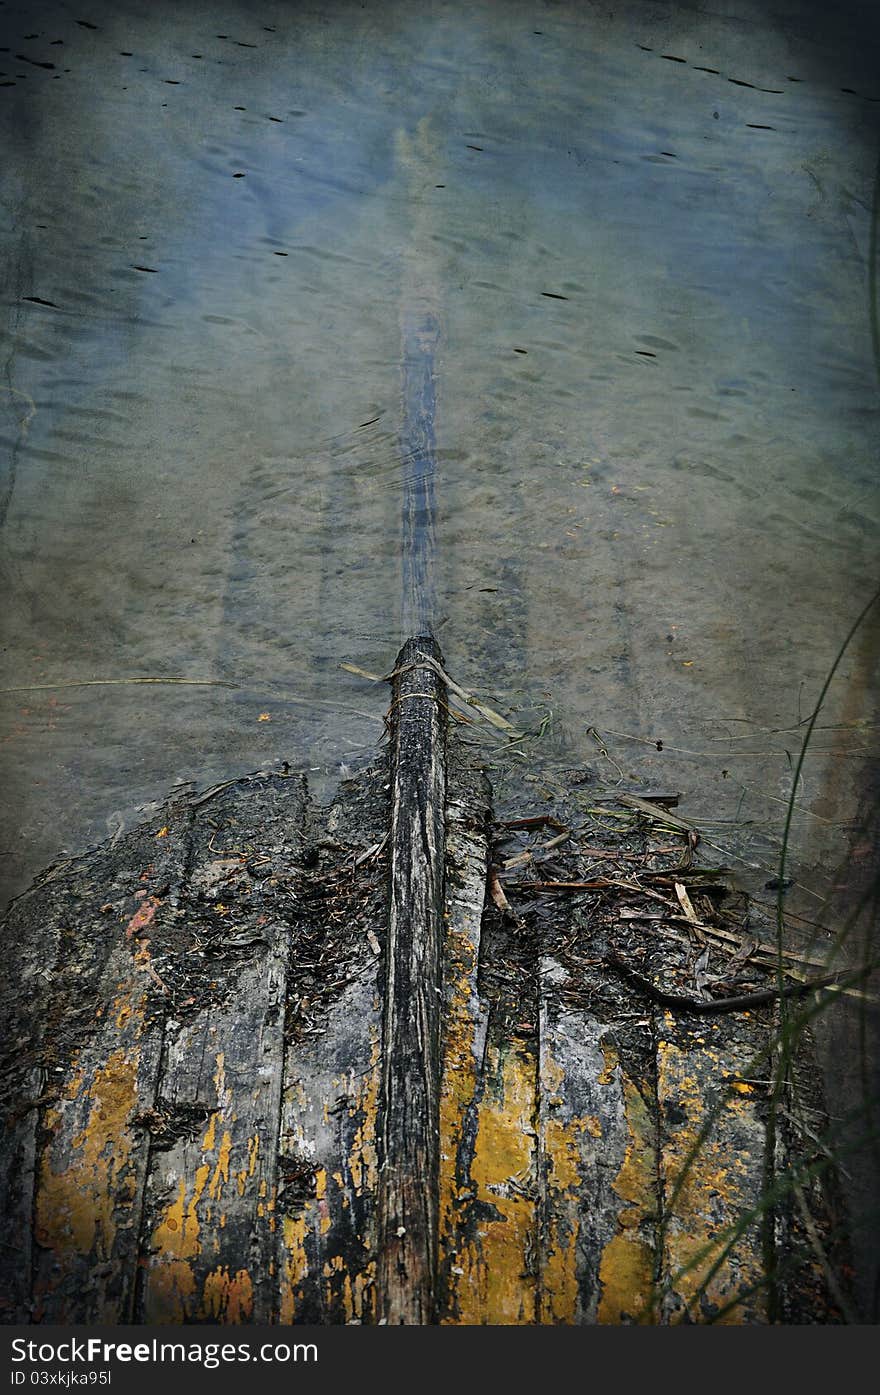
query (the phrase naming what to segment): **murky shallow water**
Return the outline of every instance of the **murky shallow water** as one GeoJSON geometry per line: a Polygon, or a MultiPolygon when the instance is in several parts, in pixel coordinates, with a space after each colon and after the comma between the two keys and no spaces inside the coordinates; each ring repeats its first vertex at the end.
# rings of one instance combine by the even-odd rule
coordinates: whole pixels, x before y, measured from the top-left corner
{"type": "MultiPolygon", "coordinates": [[[[194,4],[95,0],[85,7],[0,4],[0,114],[4,146],[2,411],[4,628],[2,894],[14,895],[51,859],[116,834],[184,779],[204,784],[282,761],[308,768],[320,790],[376,747],[387,694],[340,671],[341,660],[386,671],[427,594],[452,674],[541,736],[540,758],[678,790],[755,891],[773,875],[804,721],[876,575],[878,381],[871,336],[869,259],[880,89],[870,5],[774,7],[734,0],[718,14],[683,5],[558,3],[194,4]],[[404,483],[421,485],[437,550],[431,579],[402,561],[404,483]]],[[[844,655],[805,766],[793,826],[791,906],[833,925],[865,883],[874,847],[864,827],[876,782],[878,614],[872,614],[844,655]]],[[[539,800],[524,747],[523,805],[539,800]]],[[[854,1048],[845,1023],[828,1059],[854,1048]]]]}
{"type": "MultiPolygon", "coordinates": [[[[871,592],[876,565],[878,387],[867,298],[879,70],[868,30],[737,0],[721,16],[669,5],[497,4],[128,4],[2,6],[0,117],[4,126],[4,684],[4,890],[13,895],[47,860],[111,834],[182,778],[202,783],[284,760],[311,768],[319,784],[369,752],[381,734],[385,694],[338,671],[341,659],[384,672],[407,629],[401,573],[401,474],[407,470],[405,351],[414,318],[432,326],[438,635],[452,673],[534,727],[549,710],[543,743],[569,765],[597,758],[592,725],[622,772],[681,790],[698,819],[750,821],[754,884],[771,873],[803,722],[846,630],[871,592]],[[188,684],[119,684],[132,678],[188,678],[188,684]]],[[[794,833],[798,875],[820,906],[872,783],[877,617],[847,651],[805,769],[794,833]]]]}

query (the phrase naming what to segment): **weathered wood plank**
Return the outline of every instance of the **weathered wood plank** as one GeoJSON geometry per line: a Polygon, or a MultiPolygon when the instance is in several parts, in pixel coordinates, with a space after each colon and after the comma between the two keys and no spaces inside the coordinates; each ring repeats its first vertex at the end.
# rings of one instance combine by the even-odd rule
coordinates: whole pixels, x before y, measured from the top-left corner
{"type": "Polygon", "coordinates": [[[203,1009],[192,1022],[168,1023],[156,1106],[172,1145],[153,1149],[146,1197],[147,1252],[137,1318],[148,1323],[176,1323],[198,1320],[226,1323],[269,1322],[274,1310],[273,1271],[278,1132],[289,929],[283,923],[265,927],[266,948],[238,977],[234,1000],[227,1005],[203,1009]]]}
{"type": "Polygon", "coordinates": [[[279,1154],[278,1233],[278,1317],[282,1323],[366,1323],[375,1321],[378,1168],[377,1145],[384,980],[381,951],[388,920],[387,796],[388,764],[383,758],[376,767],[341,785],[333,806],[315,827],[315,864],[301,892],[302,910],[289,993],[287,1054],[285,1063],[279,1154]],[[304,960],[318,963],[312,974],[296,967],[304,960]]]}
{"type": "Polygon", "coordinates": [[[378,1100],[381,1076],[381,1004],[373,968],[349,984],[324,1017],[321,1033],[289,1047],[282,1105],[279,1161],[278,1228],[278,1319],[283,1323],[364,1323],[376,1320],[375,1268],[378,1171],[376,1148],[378,1100]]]}
{"type": "MultiPolygon", "coordinates": [[[[33,1212],[37,1158],[37,1138],[41,1115],[40,1100],[47,1083],[49,1058],[45,1035],[63,928],[50,891],[36,886],[14,901],[0,928],[4,945],[4,972],[0,980],[0,1097],[2,1101],[2,1146],[0,1150],[0,1214],[4,1218],[0,1242],[0,1322],[29,1322],[32,1312],[33,1212]]],[[[56,1074],[55,1061],[51,1062],[52,1075],[56,1074]]]]}
{"type": "Polygon", "coordinates": [[[122,951],[108,967],[118,976],[118,988],[99,1031],[82,1047],[66,1073],[59,1098],[45,1110],[34,1210],[35,1260],[33,1278],[34,1319],[46,1323],[130,1321],[137,1272],[138,1236],[150,1137],[139,1120],[154,1102],[162,1035],[147,1022],[148,991],[143,980],[132,976],[130,958],[122,951]]]}
{"type": "Polygon", "coordinates": [[[757,1207],[767,1184],[766,1132],[759,1093],[753,1084],[756,1051],[767,1033],[753,1014],[732,1014],[711,1022],[657,1011],[657,1083],[660,1131],[659,1172],[663,1212],[662,1301],[661,1321],[666,1323],[718,1321],[730,1325],[762,1323],[768,1318],[760,1217],[746,1221],[757,1207]],[[705,1126],[706,1134],[696,1155],[692,1151],[705,1126]]]}
{"type": "Polygon", "coordinates": [[[439,662],[440,650],[430,637],[408,640],[398,656],[391,714],[392,748],[390,829],[391,873],[383,1036],[382,1100],[379,1142],[380,1164],[378,1283],[380,1317],[389,1324],[424,1323],[434,1320],[437,1247],[441,957],[443,922],[444,813],[446,791],[445,686],[434,670],[419,661],[423,655],[439,662]]]}
{"type": "Polygon", "coordinates": [[[466,767],[460,757],[451,760],[446,843],[446,934],[444,950],[444,1010],[440,1116],[440,1171],[438,1319],[445,1323],[518,1323],[534,1321],[536,1214],[534,1190],[536,1157],[534,1119],[537,1060],[533,1043],[527,1036],[513,1037],[499,1012],[490,1033],[492,1009],[478,987],[488,860],[487,833],[490,793],[486,779],[466,767]]]}
{"type": "MultiPolygon", "coordinates": [[[[513,911],[486,898],[491,790],[445,736],[442,680],[419,656],[438,657],[432,640],[416,640],[400,653],[392,711],[392,779],[384,762],[344,785],[330,814],[310,814],[301,783],[268,776],[217,788],[79,863],[25,906],[17,931],[26,997],[4,1004],[14,1039],[5,1082],[13,1112],[3,1146],[8,1318],[50,1322],[574,1323],[836,1321],[847,1306],[831,1272],[840,1213],[819,1169],[821,1106],[809,1076],[808,1043],[795,1055],[773,1135],[767,1135],[766,1054],[774,1010],[711,1016],[663,1009],[613,968],[614,900],[545,901],[510,883],[513,911]],[[769,1186],[787,1185],[800,1169],[800,1188],[781,1191],[762,1236],[759,1216],[769,1186]],[[775,1245],[778,1309],[768,1303],[763,1243],[775,1245]]],[[[651,930],[630,945],[641,967],[660,975],[668,965],[668,943],[651,930]]]]}
{"type": "MultiPolygon", "coordinates": [[[[612,1040],[603,1043],[604,1069],[597,1079],[600,1085],[610,1080],[618,1096],[613,1118],[605,1134],[616,1170],[610,1181],[611,1194],[605,1207],[601,1200],[592,1208],[596,1214],[596,1252],[593,1256],[587,1241],[585,1271],[598,1276],[598,1288],[592,1286],[590,1302],[584,1304],[581,1320],[610,1325],[656,1322],[657,1309],[654,1282],[658,1260],[659,1203],[657,1173],[658,1146],[656,1097],[654,1089],[617,1049],[612,1040]]],[[[598,1183],[604,1182],[604,1150],[596,1160],[598,1183]]],[[[583,1201],[589,1206],[589,1188],[583,1201]]]]}
{"type": "Polygon", "coordinates": [[[33,1219],[32,1309],[34,1321],[63,1323],[124,1322],[132,1319],[149,1137],[143,1122],[154,1104],[163,1022],[152,959],[155,937],[174,919],[174,903],[184,874],[191,818],[188,809],[179,803],[165,811],[165,824],[144,826],[125,838],[115,858],[110,848],[79,860],[66,880],[56,882],[51,915],[61,923],[58,958],[51,971],[52,997],[44,1046],[49,1072],[51,1098],[44,1107],[38,1139],[33,1219]]]}
{"type": "Polygon", "coordinates": [[[487,833],[489,792],[486,782],[466,769],[452,746],[449,763],[446,820],[446,926],[443,957],[443,1015],[439,1139],[438,1272],[438,1319],[443,1322],[456,1321],[461,1311],[459,1295],[464,1273],[459,1253],[470,1244],[465,1215],[472,1191],[470,1168],[476,1134],[477,1088],[483,1061],[488,1014],[479,997],[477,983],[488,860],[487,833]]]}
{"type": "MultiPolygon", "coordinates": [[[[583,1009],[566,1006],[559,995],[568,978],[564,967],[548,955],[541,962],[539,1139],[541,1166],[540,1322],[545,1323],[588,1323],[623,1324],[650,1321],[656,1257],[656,1230],[658,1217],[656,1104],[647,1081],[635,1071],[636,1050],[621,1051],[613,1023],[583,1009]]],[[[644,1037],[643,1048],[651,1047],[648,1026],[633,1029],[644,1037]]]]}
{"type": "Polygon", "coordinates": [[[455,1232],[456,1262],[452,1267],[447,1306],[455,1322],[469,1324],[531,1325],[536,1319],[538,1261],[537,1154],[535,1125],[537,1058],[535,1040],[515,1040],[493,1033],[492,1013],[473,1106],[474,1114],[472,1144],[459,1160],[458,1224],[455,1232]]]}
{"type": "Polygon", "coordinates": [[[141,1277],[135,1318],[151,1323],[210,1321],[223,1323],[270,1322],[276,1311],[275,1238],[279,1132],[288,974],[295,879],[302,850],[305,792],[300,782],[267,779],[224,791],[216,799],[203,801],[193,835],[186,883],[180,906],[181,963],[199,966],[192,984],[183,979],[181,1007],[168,1017],[152,1127],[153,1140],[144,1206],[141,1277]]]}

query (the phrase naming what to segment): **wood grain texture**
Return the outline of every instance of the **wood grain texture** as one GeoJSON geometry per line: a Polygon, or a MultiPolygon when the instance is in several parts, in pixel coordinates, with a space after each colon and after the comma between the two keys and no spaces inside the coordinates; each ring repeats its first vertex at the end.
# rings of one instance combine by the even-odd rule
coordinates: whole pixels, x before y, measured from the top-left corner
{"type": "Polygon", "coordinates": [[[325,1014],[322,1034],[291,1045],[286,1061],[279,1150],[278,1243],[279,1320],[283,1323],[367,1323],[375,1321],[376,1202],[378,1187],[376,1131],[380,1079],[381,1013],[375,968],[371,966],[350,983],[325,1014]]]}
{"type": "Polygon", "coordinates": [[[424,655],[440,663],[440,651],[432,638],[409,639],[397,658],[391,717],[392,747],[390,829],[391,871],[384,1016],[379,1152],[380,1163],[378,1285],[380,1317],[390,1324],[432,1322],[434,1315],[437,1250],[439,1089],[446,776],[445,687],[435,671],[419,661],[424,655]]]}
{"type": "Polygon", "coordinates": [[[191,1022],[167,1024],[157,1109],[182,1130],[170,1147],[153,1150],[146,1213],[150,1229],[138,1318],[151,1324],[202,1321],[233,1323],[270,1321],[275,1308],[273,1264],[277,1178],[277,1147],[289,931],[285,925],[267,927],[264,951],[242,969],[234,1001],[223,1007],[207,1007],[191,1022]]]}

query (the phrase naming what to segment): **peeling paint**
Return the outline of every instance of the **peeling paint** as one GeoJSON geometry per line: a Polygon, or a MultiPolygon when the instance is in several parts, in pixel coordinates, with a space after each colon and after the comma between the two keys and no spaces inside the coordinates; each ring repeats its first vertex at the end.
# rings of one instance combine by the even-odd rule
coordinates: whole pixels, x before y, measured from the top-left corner
{"type": "Polygon", "coordinates": [[[297,1321],[299,1291],[309,1274],[310,1260],[306,1248],[306,1242],[309,1231],[308,1222],[304,1216],[284,1216],[282,1223],[282,1231],[284,1255],[279,1318],[282,1324],[289,1325],[297,1321]]]}
{"type": "Polygon", "coordinates": [[[238,1324],[250,1321],[253,1311],[253,1287],[249,1272],[243,1268],[232,1275],[224,1265],[209,1273],[204,1284],[202,1314],[208,1320],[220,1323],[238,1324]]]}
{"type": "Polygon", "coordinates": [[[462,1215],[456,1230],[455,1260],[450,1277],[450,1308],[454,1321],[465,1324],[533,1324],[536,1316],[536,1137],[534,1122],[537,1065],[533,1053],[518,1049],[489,1047],[487,1051],[484,1095],[478,1107],[475,1147],[468,1175],[459,1179],[465,1190],[458,1196],[462,1215]]]}

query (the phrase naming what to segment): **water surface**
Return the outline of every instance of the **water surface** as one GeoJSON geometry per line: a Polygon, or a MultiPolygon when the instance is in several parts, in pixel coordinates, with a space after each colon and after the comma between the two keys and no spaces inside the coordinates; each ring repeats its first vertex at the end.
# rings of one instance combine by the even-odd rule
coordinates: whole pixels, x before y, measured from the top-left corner
{"type": "MultiPolygon", "coordinates": [[[[3,5],[0,108],[4,144],[2,414],[4,891],[14,895],[51,859],[114,834],[181,780],[205,783],[282,761],[309,769],[319,788],[375,749],[386,693],[338,670],[342,660],[384,673],[406,633],[433,621],[451,671],[541,738],[564,766],[598,761],[609,781],[642,779],[683,792],[690,813],[729,834],[743,878],[757,889],[772,875],[803,726],[842,638],[876,583],[878,388],[868,304],[880,65],[866,13],[734,1],[717,14],[683,4],[491,3],[173,4],[3,5]],[[119,682],[132,678],[185,678],[185,684],[119,682]]],[[[793,865],[806,906],[823,907],[843,862],[865,856],[862,811],[875,782],[877,616],[872,616],[847,650],[805,766],[794,823],[793,865]]]]}

